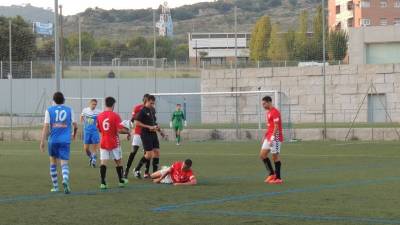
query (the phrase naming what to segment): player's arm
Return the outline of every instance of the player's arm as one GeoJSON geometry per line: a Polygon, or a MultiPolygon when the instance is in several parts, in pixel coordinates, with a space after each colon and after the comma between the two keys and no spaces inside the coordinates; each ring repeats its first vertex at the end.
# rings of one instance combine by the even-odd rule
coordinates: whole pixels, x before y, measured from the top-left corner
{"type": "Polygon", "coordinates": [[[75,119],[75,115],[73,110],[71,110],[71,118],[73,129],[73,133],[72,137],[74,141],[76,138],[77,133],[78,129],[78,127],[77,123],[75,119]]]}
{"type": "Polygon", "coordinates": [[[197,184],[197,180],[193,175],[190,180],[188,182],[184,183],[174,183],[174,186],[190,186],[195,185],[197,184]]]}
{"type": "Polygon", "coordinates": [[[46,139],[47,139],[49,134],[50,118],[49,112],[46,110],[45,114],[45,118],[42,131],[40,146],[40,150],[43,152],[44,152],[45,144],[46,139]]]}

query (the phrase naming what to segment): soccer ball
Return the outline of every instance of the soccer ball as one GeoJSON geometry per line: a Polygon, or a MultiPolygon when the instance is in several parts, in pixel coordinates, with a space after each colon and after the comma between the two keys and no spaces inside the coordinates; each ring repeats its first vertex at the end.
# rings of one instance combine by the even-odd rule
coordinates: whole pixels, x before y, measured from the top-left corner
{"type": "Polygon", "coordinates": [[[125,120],[121,122],[121,124],[122,126],[130,131],[131,131],[131,130],[133,126],[132,122],[129,120],[125,120]]]}

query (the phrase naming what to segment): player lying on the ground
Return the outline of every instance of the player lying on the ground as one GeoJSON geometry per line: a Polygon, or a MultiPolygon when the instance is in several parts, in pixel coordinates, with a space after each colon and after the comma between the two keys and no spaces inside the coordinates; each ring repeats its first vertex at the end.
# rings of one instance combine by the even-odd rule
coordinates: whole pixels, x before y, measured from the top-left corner
{"type": "Polygon", "coordinates": [[[283,140],[282,124],[280,112],[273,106],[272,102],[272,98],[269,96],[265,96],[262,100],[262,105],[266,111],[267,131],[265,135],[261,150],[260,151],[260,157],[269,173],[265,180],[266,183],[273,184],[282,184],[283,182],[281,178],[281,161],[280,156],[281,144],[283,140]],[[268,156],[271,151],[272,157],[275,165],[275,171],[273,168],[270,160],[268,156]]]}
{"type": "Polygon", "coordinates": [[[181,109],[181,104],[177,104],[176,106],[176,110],[172,115],[172,117],[170,123],[170,129],[171,127],[174,131],[176,136],[176,145],[180,145],[181,143],[181,133],[185,125],[185,127],[187,126],[187,122],[185,118],[184,112],[181,109]]]}
{"type": "Polygon", "coordinates": [[[99,113],[100,115],[100,110],[96,109],[98,103],[96,99],[91,99],[87,108],[84,108],[81,114],[80,120],[83,124],[83,135],[84,149],[89,159],[89,166],[95,168],[97,159],[96,154],[99,148],[100,139],[99,134],[97,127],[97,117],[99,113]]]}
{"type": "Polygon", "coordinates": [[[114,108],[116,101],[113,97],[107,97],[105,100],[105,108],[103,112],[99,114],[97,119],[98,121],[97,125],[99,130],[101,134],[100,155],[101,164],[100,169],[101,182],[100,189],[107,189],[106,178],[107,162],[113,159],[116,165],[116,170],[118,177],[119,183],[119,187],[124,187],[128,182],[128,180],[123,178],[123,172],[122,151],[120,145],[119,134],[127,134],[130,138],[130,130],[124,126],[119,115],[114,112],[114,108]]]}
{"type": "Polygon", "coordinates": [[[70,193],[69,172],[69,167],[68,163],[70,155],[71,129],[73,126],[73,139],[75,140],[78,127],[74,117],[73,109],[64,105],[65,99],[61,92],[56,92],[53,97],[55,105],[48,108],[45,113],[45,119],[42,132],[42,136],[40,146],[41,151],[44,152],[45,146],[45,141],[48,137],[48,151],[50,162],[50,174],[53,186],[50,192],[58,192],[57,162],[60,162],[62,173],[64,192],[66,194],[70,193]]]}
{"type": "Polygon", "coordinates": [[[152,178],[154,183],[168,184],[172,184],[176,186],[185,185],[195,185],[197,184],[197,180],[194,175],[191,168],[192,166],[192,162],[189,158],[183,162],[177,162],[173,163],[171,167],[167,167],[160,170],[152,174],[151,177],[152,178]]]}

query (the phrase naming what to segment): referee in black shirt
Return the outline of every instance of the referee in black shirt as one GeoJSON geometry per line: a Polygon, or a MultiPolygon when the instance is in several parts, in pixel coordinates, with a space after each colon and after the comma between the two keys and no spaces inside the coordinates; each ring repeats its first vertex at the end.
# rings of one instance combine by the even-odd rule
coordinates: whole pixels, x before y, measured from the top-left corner
{"type": "Polygon", "coordinates": [[[143,146],[145,153],[135,169],[134,176],[140,179],[141,175],[140,171],[143,164],[150,163],[150,160],[153,159],[152,164],[153,168],[153,172],[158,171],[159,164],[160,150],[160,146],[158,137],[156,132],[160,132],[161,135],[164,136],[164,134],[161,130],[159,125],[157,123],[155,108],[155,96],[150,95],[145,103],[143,108],[140,112],[135,119],[135,122],[140,126],[142,130],[141,135],[143,146]]]}

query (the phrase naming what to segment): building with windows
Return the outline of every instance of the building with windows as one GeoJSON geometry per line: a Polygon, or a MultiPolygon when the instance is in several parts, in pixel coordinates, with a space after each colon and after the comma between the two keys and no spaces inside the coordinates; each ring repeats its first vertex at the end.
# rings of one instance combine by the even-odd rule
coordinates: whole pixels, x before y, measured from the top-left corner
{"type": "MultiPolygon", "coordinates": [[[[235,33],[188,33],[189,58],[192,65],[197,64],[199,65],[203,63],[215,65],[224,64],[229,64],[235,60],[235,33]]],[[[249,42],[251,38],[251,34],[247,33],[238,33],[237,36],[237,45],[236,43],[238,60],[243,61],[249,60],[250,53],[249,46],[249,42]]]]}
{"type": "Polygon", "coordinates": [[[328,4],[328,8],[329,12],[328,21],[330,29],[335,30],[344,29],[342,30],[347,30],[351,27],[378,26],[396,25],[400,25],[400,0],[329,0],[328,4]]]}
{"type": "Polygon", "coordinates": [[[349,28],[349,46],[348,51],[349,59],[349,63],[354,65],[369,64],[379,64],[400,63],[400,26],[392,25],[386,26],[376,26],[356,28],[349,28]]]}

